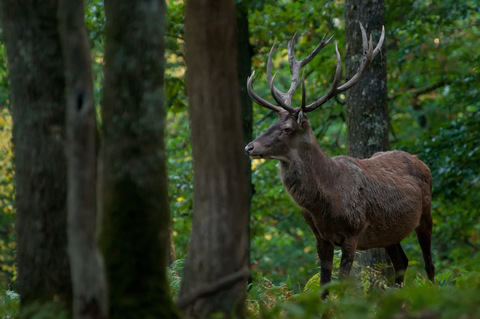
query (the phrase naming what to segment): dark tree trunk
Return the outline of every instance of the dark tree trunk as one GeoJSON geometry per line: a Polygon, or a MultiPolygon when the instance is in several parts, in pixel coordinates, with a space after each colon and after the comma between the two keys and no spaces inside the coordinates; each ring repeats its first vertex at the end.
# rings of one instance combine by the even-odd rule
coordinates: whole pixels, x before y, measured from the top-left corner
{"type": "MultiPolygon", "coordinates": [[[[238,81],[240,93],[240,100],[242,112],[243,134],[243,140],[245,146],[252,140],[253,129],[252,128],[253,118],[252,101],[246,89],[246,81],[251,72],[251,68],[252,48],[250,44],[249,37],[248,10],[247,3],[244,1],[236,6],[237,20],[238,50],[238,55],[237,59],[238,63],[238,81]]],[[[246,219],[247,225],[247,235],[246,237],[248,250],[245,263],[249,268],[250,262],[250,225],[249,221],[251,200],[253,195],[253,185],[251,179],[251,161],[250,157],[245,155],[246,172],[245,170],[247,182],[248,205],[247,209],[249,217],[246,219]]]]}
{"type": "Polygon", "coordinates": [[[1,6],[3,29],[7,50],[12,104],[13,130],[13,140],[15,156],[17,234],[18,290],[21,295],[21,308],[37,300],[42,304],[49,301],[55,302],[70,310],[72,295],[69,261],[67,253],[66,210],[66,198],[67,182],[65,148],[65,89],[64,69],[57,18],[57,1],[36,1],[2,0],[1,6]]]}
{"type": "Polygon", "coordinates": [[[96,217],[96,123],[89,46],[87,32],[84,22],[84,5],[83,0],[60,0],[59,16],[65,66],[67,113],[66,123],[67,127],[68,198],[67,206],[68,210],[67,224],[68,228],[68,243],[72,277],[73,291],[73,317],[77,319],[82,318],[107,318],[107,292],[102,257],[97,246],[96,217]]]}
{"type": "Polygon", "coordinates": [[[243,316],[245,299],[246,283],[249,273],[246,263],[248,249],[247,240],[248,202],[242,122],[242,113],[238,89],[237,58],[238,47],[235,21],[236,21],[234,1],[194,0],[186,2],[186,39],[187,79],[194,165],[194,206],[192,231],[180,294],[179,304],[188,318],[205,318],[214,313],[219,313],[224,317],[237,318],[243,316]]]}
{"type": "Polygon", "coordinates": [[[164,46],[165,0],[140,0],[123,2],[106,1],[105,77],[102,116],[104,137],[101,152],[101,188],[102,226],[101,244],[104,253],[110,301],[110,314],[112,318],[177,318],[178,314],[171,299],[166,274],[167,256],[169,236],[169,211],[164,139],[165,118],[164,95],[164,46]]]}
{"type": "MultiPolygon", "coordinates": [[[[347,92],[347,145],[348,155],[359,158],[369,158],[376,152],[389,150],[388,134],[389,124],[387,92],[386,50],[384,45],[381,52],[372,62],[362,80],[355,86],[347,92]]],[[[346,28],[346,43],[347,47],[346,58],[346,75],[348,79],[355,73],[361,61],[362,44],[359,23],[360,21],[367,31],[367,35],[372,34],[375,43],[379,39],[382,27],[385,23],[385,6],[384,1],[377,1],[347,0],[345,4],[346,28]]],[[[391,264],[384,249],[372,249],[357,256],[359,264],[365,266],[372,266],[376,264],[391,264]]]]}

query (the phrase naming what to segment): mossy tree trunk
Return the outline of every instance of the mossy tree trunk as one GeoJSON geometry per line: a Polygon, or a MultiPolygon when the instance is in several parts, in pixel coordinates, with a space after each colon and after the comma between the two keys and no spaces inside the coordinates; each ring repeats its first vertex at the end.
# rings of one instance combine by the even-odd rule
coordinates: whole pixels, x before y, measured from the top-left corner
{"type": "Polygon", "coordinates": [[[58,3],[54,0],[42,1],[20,0],[1,0],[3,32],[7,50],[13,123],[13,142],[15,155],[17,239],[18,290],[21,300],[21,309],[35,302],[40,306],[49,302],[53,302],[70,311],[72,294],[69,260],[67,253],[66,211],[67,173],[65,151],[65,78],[57,16],[58,3]]]}
{"type": "MultiPolygon", "coordinates": [[[[381,52],[372,62],[361,81],[346,93],[347,111],[347,145],[348,155],[359,158],[369,158],[376,152],[388,150],[389,146],[388,134],[389,130],[389,123],[387,89],[386,50],[384,45],[381,52]]],[[[372,34],[374,44],[379,39],[382,27],[385,23],[385,6],[384,1],[370,0],[366,1],[358,0],[347,0],[345,4],[346,32],[346,78],[348,79],[356,72],[362,57],[362,43],[359,22],[363,23],[368,35],[372,34]]],[[[390,264],[390,261],[384,249],[372,249],[357,256],[357,261],[364,266],[372,266],[378,264],[390,264]]]]}
{"type": "Polygon", "coordinates": [[[242,114],[238,86],[236,17],[234,1],[191,0],[186,2],[186,37],[187,83],[194,166],[194,204],[192,230],[180,293],[179,305],[182,307],[187,318],[205,318],[218,313],[220,317],[238,318],[243,316],[246,293],[246,282],[250,273],[246,264],[248,249],[247,229],[248,217],[248,203],[247,184],[242,126],[242,114]]]}
{"type": "Polygon", "coordinates": [[[67,221],[69,254],[70,258],[73,289],[73,317],[77,319],[84,318],[107,318],[107,290],[103,266],[103,259],[97,246],[96,215],[96,173],[97,169],[96,152],[96,120],[91,69],[89,41],[84,20],[84,0],[59,0],[59,17],[65,67],[66,89],[66,128],[68,179],[68,193],[67,198],[68,216],[67,221]]]}
{"type": "Polygon", "coordinates": [[[165,0],[140,0],[138,1],[105,1],[106,24],[104,97],[102,105],[103,139],[101,150],[101,167],[99,173],[101,180],[101,201],[102,227],[101,244],[105,259],[110,301],[110,314],[112,318],[177,318],[178,316],[170,296],[166,273],[168,243],[169,239],[169,210],[164,139],[165,118],[164,93],[164,44],[165,0]]]}

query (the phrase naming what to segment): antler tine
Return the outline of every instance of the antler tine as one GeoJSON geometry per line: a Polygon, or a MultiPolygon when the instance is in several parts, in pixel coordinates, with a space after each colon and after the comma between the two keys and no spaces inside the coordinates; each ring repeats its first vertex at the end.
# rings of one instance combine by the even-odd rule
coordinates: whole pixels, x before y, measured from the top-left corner
{"type": "Polygon", "coordinates": [[[373,52],[373,55],[372,60],[381,50],[381,48],[383,44],[385,36],[385,28],[382,24],[382,30],[380,38],[376,47],[373,52]]]}
{"type": "Polygon", "coordinates": [[[270,85],[271,93],[276,102],[283,108],[291,113],[293,113],[295,112],[295,108],[293,108],[289,105],[286,103],[289,103],[291,100],[291,96],[289,96],[288,102],[287,102],[281,99],[287,94],[282,94],[282,97],[277,94],[276,89],[274,85],[274,81],[276,76],[276,73],[275,73],[270,83],[270,85]]]}
{"type": "MultiPolygon", "coordinates": [[[[363,60],[356,74],[347,82],[341,86],[337,88],[338,93],[345,91],[354,86],[361,78],[372,60],[374,56],[374,51],[373,46],[371,38],[369,43],[368,50],[364,54],[363,60]]],[[[384,37],[384,27],[382,27],[382,33],[378,44],[377,45],[376,49],[378,49],[377,54],[381,49],[383,43],[384,37]]],[[[366,33],[362,25],[359,21],[360,26],[362,30],[362,36],[366,41],[366,33]]],[[[366,45],[364,42],[363,46],[365,47],[366,45]]]]}
{"type": "Polygon", "coordinates": [[[333,34],[326,42],[325,39],[327,35],[326,33],[321,41],[313,51],[305,58],[299,61],[295,57],[294,47],[296,34],[295,33],[291,40],[288,44],[288,49],[289,63],[292,75],[292,82],[290,87],[287,93],[289,95],[293,95],[298,85],[298,80],[301,67],[302,68],[310,62],[320,51],[322,49],[327,45],[328,45],[333,38],[333,34]]]}
{"type": "Polygon", "coordinates": [[[368,43],[366,33],[363,26],[359,21],[360,28],[362,33],[363,59],[362,63],[358,69],[357,73],[348,81],[342,85],[338,87],[337,86],[339,79],[339,73],[341,70],[341,62],[339,62],[340,56],[336,46],[337,54],[337,69],[336,73],[332,87],[329,92],[319,99],[311,104],[305,107],[305,112],[310,112],[322,105],[330,99],[336,95],[347,90],[357,84],[361,78],[364,74],[367,68],[372,60],[380,51],[383,44],[384,39],[385,35],[385,30],[382,25],[382,33],[378,43],[374,51],[371,36],[370,39],[370,43],[368,43]]]}
{"type": "Polygon", "coordinates": [[[295,53],[294,49],[295,43],[296,34],[295,32],[290,41],[288,41],[287,49],[289,61],[289,63],[291,71],[293,71],[293,63],[294,65],[296,60],[297,61],[295,57],[295,53]]]}
{"type": "Polygon", "coordinates": [[[261,106],[262,106],[274,111],[279,112],[281,111],[281,108],[269,102],[262,98],[254,91],[252,86],[253,78],[255,71],[253,71],[253,73],[247,79],[247,91],[254,102],[261,106]]]}
{"type": "MultiPolygon", "coordinates": [[[[331,36],[328,40],[324,41],[328,34],[325,34],[320,43],[306,58],[299,61],[295,57],[295,53],[294,49],[296,34],[294,34],[292,38],[288,43],[288,55],[290,70],[292,74],[292,78],[291,83],[289,90],[285,93],[282,92],[275,87],[273,80],[269,81],[271,87],[272,95],[279,104],[281,106],[290,112],[294,112],[296,109],[291,107],[291,101],[292,97],[298,86],[299,82],[299,77],[300,69],[309,63],[319,52],[323,48],[330,43],[334,36],[331,36]]],[[[271,68],[271,56],[269,56],[269,64],[271,68]]],[[[270,74],[270,69],[266,72],[270,74]]]]}
{"type": "Polygon", "coordinates": [[[302,76],[302,94],[301,107],[302,111],[305,111],[306,100],[305,83],[305,69],[303,69],[302,76]]]}
{"type": "Polygon", "coordinates": [[[336,43],[335,46],[337,61],[336,70],[333,82],[331,87],[329,91],[322,97],[311,104],[307,106],[303,107],[304,112],[308,112],[312,111],[326,102],[331,98],[337,94],[337,87],[339,80],[340,82],[341,70],[341,56],[336,43]]]}
{"type": "Polygon", "coordinates": [[[363,54],[365,54],[367,53],[369,48],[368,46],[368,42],[366,32],[362,24],[359,21],[360,28],[361,30],[362,40],[363,54]]]}
{"type": "MultiPolygon", "coordinates": [[[[270,83],[272,82],[272,67],[273,61],[272,63],[273,58],[273,54],[276,43],[274,43],[269,53],[267,64],[267,81],[270,87],[270,83]]],[[[283,93],[275,87],[274,88],[275,92],[279,95],[284,95],[284,93],[283,93]]]]}
{"type": "Polygon", "coordinates": [[[325,39],[327,35],[328,34],[325,34],[320,43],[306,58],[300,61],[300,67],[303,67],[311,61],[320,51],[322,49],[327,45],[330,43],[334,36],[333,34],[326,42],[325,39]]]}
{"type": "MultiPolygon", "coordinates": [[[[298,85],[298,76],[300,68],[300,63],[295,57],[294,47],[296,34],[295,33],[290,41],[289,41],[287,46],[288,50],[288,55],[290,70],[292,74],[292,81],[291,85],[289,89],[286,93],[281,92],[274,84],[274,81],[276,74],[272,78],[268,78],[269,86],[270,84],[271,93],[276,102],[283,108],[291,113],[295,112],[295,108],[291,108],[291,100],[296,89],[298,85]]],[[[269,56],[267,68],[267,73],[271,76],[272,56],[273,47],[269,56]]]]}

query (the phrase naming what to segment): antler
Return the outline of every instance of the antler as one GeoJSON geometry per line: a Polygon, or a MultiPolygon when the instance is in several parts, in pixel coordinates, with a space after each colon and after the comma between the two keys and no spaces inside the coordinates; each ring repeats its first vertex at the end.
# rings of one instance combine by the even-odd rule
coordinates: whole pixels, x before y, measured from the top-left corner
{"type": "MultiPolygon", "coordinates": [[[[340,93],[345,91],[357,84],[364,74],[371,61],[380,51],[384,41],[385,33],[384,25],[382,28],[382,32],[377,46],[373,50],[372,39],[370,35],[370,40],[367,45],[367,36],[363,25],[359,22],[362,34],[363,52],[364,52],[362,64],[360,65],[356,74],[348,81],[341,86],[337,87],[339,81],[341,70],[341,58],[337,47],[336,45],[337,65],[335,76],[330,90],[324,96],[312,103],[302,108],[303,112],[309,112],[314,110],[325,103],[333,97],[340,93]]],[[[304,87],[304,82],[301,83],[304,87]]]]}
{"type": "Polygon", "coordinates": [[[262,98],[254,91],[252,87],[253,77],[255,73],[255,71],[253,71],[251,75],[247,79],[247,90],[250,96],[254,102],[261,106],[263,106],[267,108],[277,112],[281,111],[280,107],[274,105],[266,100],[262,98]]]}
{"type": "Polygon", "coordinates": [[[247,90],[252,99],[258,104],[278,112],[284,109],[292,113],[297,113],[300,109],[305,112],[310,112],[323,104],[336,95],[347,90],[355,85],[362,77],[373,58],[380,52],[385,36],[385,31],[382,25],[382,33],[379,41],[375,49],[373,49],[372,40],[371,36],[368,44],[366,33],[361,23],[359,22],[362,34],[363,49],[364,55],[362,63],[357,72],[351,79],[341,86],[337,87],[341,73],[341,58],[336,44],[335,48],[337,57],[337,64],[335,76],[330,90],[322,97],[309,105],[305,106],[304,79],[304,74],[302,77],[302,105],[299,109],[291,107],[291,99],[298,86],[298,82],[300,70],[312,60],[318,53],[322,49],[331,42],[333,36],[325,41],[326,35],[312,53],[299,62],[295,57],[294,49],[295,35],[288,44],[288,53],[290,69],[292,74],[292,78],[291,85],[288,91],[284,93],[274,86],[275,74],[272,78],[271,74],[272,66],[272,60],[275,43],[272,47],[269,54],[267,65],[267,80],[269,84],[272,96],[279,106],[273,104],[260,97],[252,88],[253,76],[255,72],[247,79],[247,90]]]}
{"type": "Polygon", "coordinates": [[[310,62],[318,53],[323,48],[332,40],[333,36],[326,41],[325,42],[326,34],[320,43],[311,54],[299,62],[295,57],[294,48],[295,38],[295,34],[292,39],[288,44],[288,53],[290,69],[292,74],[292,81],[289,90],[285,93],[282,92],[277,88],[273,84],[275,76],[271,76],[273,52],[274,52],[275,44],[272,47],[269,54],[267,65],[267,82],[269,83],[272,93],[272,95],[275,100],[281,107],[276,106],[262,98],[253,90],[252,86],[254,71],[252,74],[247,80],[247,90],[252,99],[258,104],[278,112],[283,108],[292,113],[296,111],[296,109],[291,107],[291,99],[298,86],[298,81],[300,69],[310,62]]]}

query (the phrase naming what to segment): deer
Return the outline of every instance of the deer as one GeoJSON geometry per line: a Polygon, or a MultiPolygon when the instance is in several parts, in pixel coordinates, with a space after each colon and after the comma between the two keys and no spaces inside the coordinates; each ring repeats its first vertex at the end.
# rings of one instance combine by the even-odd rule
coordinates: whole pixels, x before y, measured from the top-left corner
{"type": "MultiPolygon", "coordinates": [[[[298,86],[300,72],[333,38],[326,39],[326,34],[318,46],[303,60],[297,60],[294,53],[295,35],[288,44],[288,57],[292,78],[290,87],[287,92],[280,91],[274,84],[276,74],[272,75],[272,60],[275,44],[271,48],[267,63],[267,79],[271,94],[276,103],[272,103],[258,95],[253,89],[252,84],[255,71],[247,78],[247,91],[255,103],[278,113],[278,120],[245,147],[245,152],[253,159],[280,160],[280,175],[285,189],[299,207],[305,220],[314,234],[320,265],[320,287],[332,281],[334,247],[341,248],[341,258],[339,270],[339,280],[349,277],[356,252],[373,248],[384,248],[393,265],[395,284],[402,287],[408,260],[400,242],[414,230],[421,248],[428,279],[433,282],[435,269],[432,259],[431,246],[433,221],[431,213],[432,177],[429,167],[416,156],[403,151],[379,152],[364,160],[346,156],[329,157],[319,144],[310,125],[307,115],[340,93],[348,90],[359,82],[372,60],[381,50],[385,36],[384,26],[378,44],[373,48],[371,34],[368,42],[364,26],[359,22],[362,36],[363,56],[356,74],[340,86],[341,57],[336,44],[335,48],[337,60],[335,76],[328,92],[307,106],[305,95],[305,68],[302,74],[302,90],[301,107],[291,107],[292,97],[298,86]]],[[[322,294],[324,298],[328,295],[328,290],[322,294]]]]}

